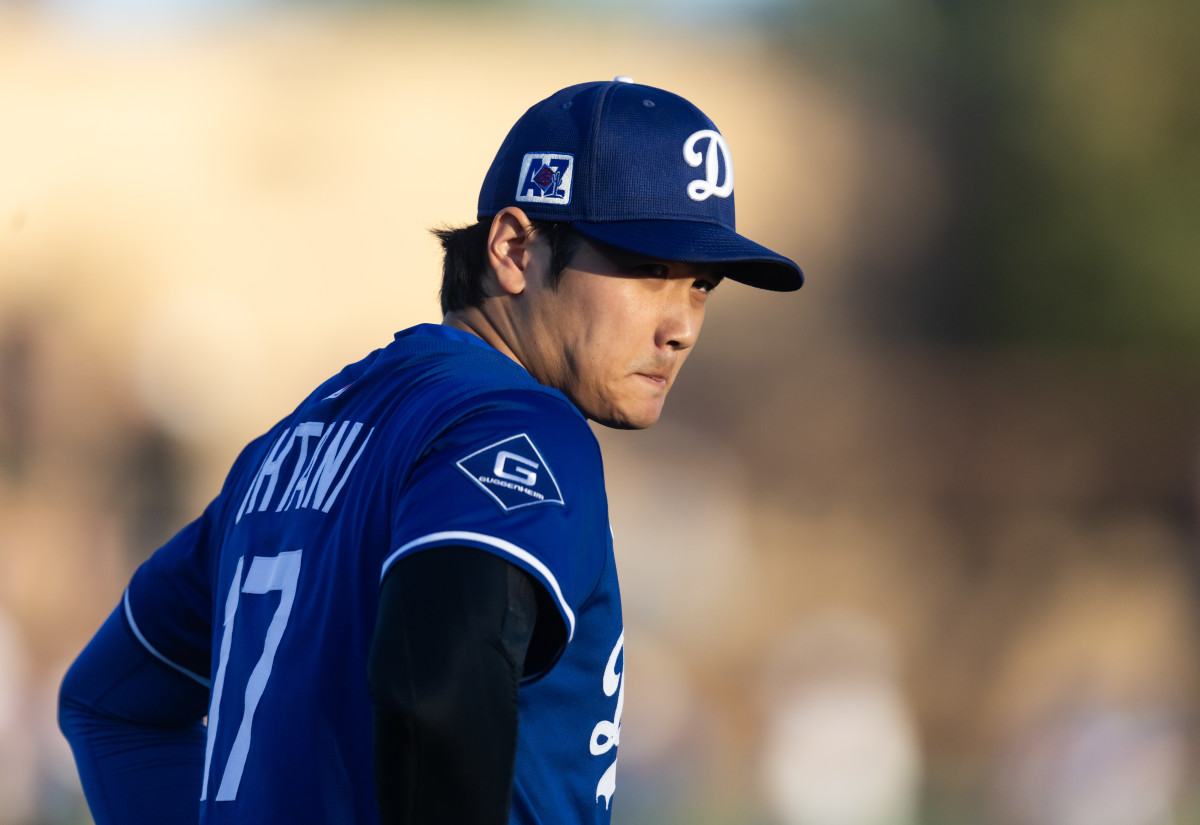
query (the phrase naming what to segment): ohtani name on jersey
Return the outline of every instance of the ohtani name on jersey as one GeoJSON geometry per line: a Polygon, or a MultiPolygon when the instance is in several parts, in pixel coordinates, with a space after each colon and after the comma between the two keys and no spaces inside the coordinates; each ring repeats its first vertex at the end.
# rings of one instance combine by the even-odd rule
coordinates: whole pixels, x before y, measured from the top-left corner
{"type": "Polygon", "coordinates": [[[274,504],[274,512],[281,512],[295,508],[309,508],[329,512],[359,459],[375,428],[365,430],[362,422],[341,421],[328,424],[312,420],[284,430],[275,442],[259,469],[239,509],[235,521],[251,511],[264,512],[274,504]],[[286,484],[279,484],[289,467],[286,484]]]}

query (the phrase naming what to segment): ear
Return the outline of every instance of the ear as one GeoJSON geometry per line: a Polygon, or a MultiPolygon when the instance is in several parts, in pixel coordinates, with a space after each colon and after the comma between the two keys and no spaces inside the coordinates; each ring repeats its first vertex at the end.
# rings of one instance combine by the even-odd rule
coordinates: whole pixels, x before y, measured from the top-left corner
{"type": "Polygon", "coordinates": [[[488,260],[496,279],[499,294],[518,294],[524,291],[526,284],[526,270],[531,260],[531,227],[529,219],[522,210],[516,207],[506,207],[494,217],[489,232],[487,247],[488,260]]]}

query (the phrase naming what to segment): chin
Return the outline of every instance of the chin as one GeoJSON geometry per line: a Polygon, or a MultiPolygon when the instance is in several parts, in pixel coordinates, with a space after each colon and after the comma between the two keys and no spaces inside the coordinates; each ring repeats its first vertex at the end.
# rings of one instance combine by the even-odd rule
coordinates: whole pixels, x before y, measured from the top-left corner
{"type": "Polygon", "coordinates": [[[590,420],[608,428],[624,430],[642,430],[650,427],[658,421],[663,409],[666,392],[648,397],[645,393],[615,393],[599,394],[588,399],[575,397],[571,399],[578,409],[590,420]]]}
{"type": "Polygon", "coordinates": [[[609,428],[621,430],[640,430],[648,428],[653,425],[654,421],[643,422],[638,420],[637,422],[621,419],[609,420],[593,419],[598,423],[609,428]]]}
{"type": "Polygon", "coordinates": [[[634,411],[614,410],[605,415],[587,415],[590,419],[604,426],[615,429],[628,430],[642,430],[650,427],[659,420],[661,413],[661,407],[653,410],[634,411]]]}

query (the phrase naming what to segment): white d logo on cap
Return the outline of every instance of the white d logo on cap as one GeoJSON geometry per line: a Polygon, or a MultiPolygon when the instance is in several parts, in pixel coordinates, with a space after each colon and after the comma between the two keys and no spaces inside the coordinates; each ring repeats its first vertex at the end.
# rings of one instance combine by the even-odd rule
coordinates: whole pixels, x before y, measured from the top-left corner
{"type": "Polygon", "coordinates": [[[706,129],[693,133],[685,142],[683,149],[685,161],[692,167],[698,167],[703,160],[705,164],[705,178],[693,180],[687,185],[687,194],[693,201],[703,201],[713,195],[724,198],[733,193],[734,177],[730,150],[722,136],[714,130],[706,129]],[[725,166],[725,180],[721,185],[717,185],[719,170],[717,154],[718,147],[723,158],[725,166]],[[696,143],[705,139],[709,140],[707,151],[703,157],[695,148],[696,143]]]}

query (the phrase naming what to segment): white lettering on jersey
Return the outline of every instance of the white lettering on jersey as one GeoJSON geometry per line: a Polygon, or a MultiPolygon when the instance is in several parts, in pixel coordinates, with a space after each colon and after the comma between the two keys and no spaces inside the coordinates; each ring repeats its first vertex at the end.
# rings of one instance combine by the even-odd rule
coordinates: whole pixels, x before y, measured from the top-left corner
{"type": "MultiPolygon", "coordinates": [[[[623,676],[624,664],[621,672],[616,671],[616,663],[623,650],[624,633],[622,633],[610,655],[604,672],[602,685],[605,695],[610,697],[617,694],[617,701],[613,721],[602,720],[596,724],[591,734],[590,751],[595,756],[604,755],[619,745],[619,741],[625,685],[623,676]]],[[[596,788],[596,801],[604,797],[606,809],[611,806],[611,799],[615,791],[617,758],[615,754],[613,761],[601,778],[596,788]]]]}
{"type": "Polygon", "coordinates": [[[254,508],[256,498],[264,480],[268,481],[261,510],[265,510],[268,502],[275,488],[277,479],[291,445],[291,431],[288,427],[283,432],[272,448],[262,465],[242,504],[236,517],[235,522],[239,521],[243,514],[250,511],[254,508]]]}
{"type": "Polygon", "coordinates": [[[359,440],[364,427],[362,422],[344,421],[327,426],[316,421],[302,423],[293,428],[285,429],[272,447],[250,486],[235,518],[238,523],[246,513],[267,511],[273,500],[279,478],[292,453],[293,442],[300,444],[288,482],[276,504],[275,513],[295,508],[309,508],[328,513],[363,452],[373,432],[373,427],[359,440]],[[309,440],[319,436],[319,440],[309,459],[309,440]],[[347,464],[346,459],[357,442],[357,449],[347,464]]]}
{"type": "Polygon", "coordinates": [[[501,450],[497,455],[493,470],[495,476],[504,479],[520,483],[531,487],[535,485],[537,480],[536,470],[540,467],[538,463],[511,452],[501,450]]]}
{"type": "Polygon", "coordinates": [[[319,422],[305,422],[296,427],[293,438],[300,441],[300,450],[290,480],[282,495],[276,511],[281,511],[285,508],[292,493],[296,488],[301,472],[305,465],[308,453],[308,441],[310,437],[322,435],[323,424],[319,422]]]}
{"type": "Polygon", "coordinates": [[[733,194],[734,176],[730,150],[722,136],[714,130],[706,129],[693,133],[685,142],[683,149],[684,157],[689,166],[698,167],[703,160],[705,167],[705,178],[691,181],[687,187],[687,194],[693,201],[703,201],[714,195],[723,198],[733,194]],[[709,141],[707,151],[703,157],[695,148],[697,142],[705,139],[709,141]],[[717,154],[719,150],[725,169],[724,182],[718,185],[718,178],[720,171],[717,154]]]}
{"type": "MultiPolygon", "coordinates": [[[[330,494],[329,489],[352,445],[364,426],[361,422],[353,422],[343,421],[324,453],[319,450],[314,456],[303,477],[306,493],[300,506],[318,509],[328,513],[334,501],[359,458],[373,432],[373,427],[367,434],[347,469],[339,482],[330,494]],[[351,428],[347,436],[347,427],[351,428]],[[329,493],[329,499],[324,498],[329,493]]],[[[332,425],[326,435],[333,432],[332,425]]]]}

